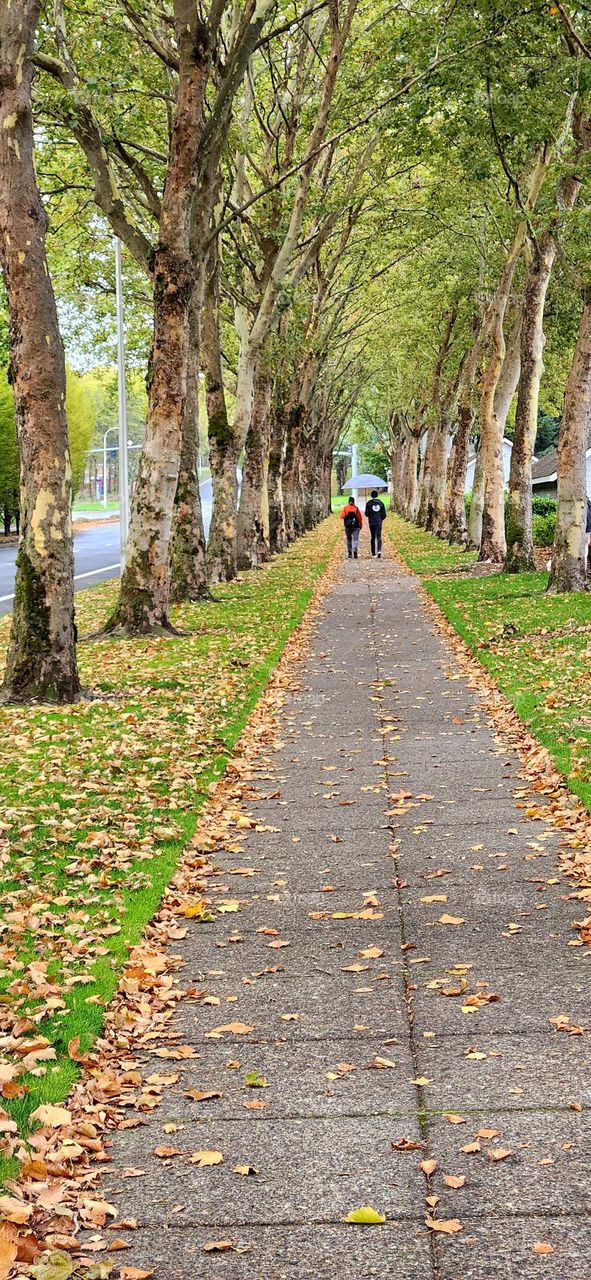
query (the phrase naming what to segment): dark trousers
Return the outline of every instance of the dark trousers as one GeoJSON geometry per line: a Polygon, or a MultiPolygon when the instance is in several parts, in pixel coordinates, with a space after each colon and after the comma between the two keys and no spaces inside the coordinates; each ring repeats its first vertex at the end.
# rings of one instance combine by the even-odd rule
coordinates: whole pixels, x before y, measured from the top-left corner
{"type": "Polygon", "coordinates": [[[374,555],[382,550],[382,526],[381,522],[377,524],[370,524],[371,546],[371,554],[374,555]]]}

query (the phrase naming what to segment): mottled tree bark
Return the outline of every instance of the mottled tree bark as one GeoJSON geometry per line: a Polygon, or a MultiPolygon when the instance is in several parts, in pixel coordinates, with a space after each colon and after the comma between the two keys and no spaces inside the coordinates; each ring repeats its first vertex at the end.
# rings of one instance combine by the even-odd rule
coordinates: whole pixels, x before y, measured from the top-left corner
{"type": "Polygon", "coordinates": [[[448,538],[451,545],[467,545],[468,537],[466,520],[465,499],[466,474],[471,434],[474,420],[474,414],[468,399],[464,399],[458,410],[458,420],[449,467],[448,530],[448,538]]]}
{"type": "Polygon", "coordinates": [[[287,431],[283,481],[283,492],[286,530],[288,542],[292,541],[304,531],[302,507],[301,474],[301,454],[303,407],[300,403],[289,406],[287,417],[287,431]]]}
{"type": "Polygon", "coordinates": [[[33,154],[33,128],[31,103],[32,53],[40,7],[38,0],[14,0],[0,9],[0,251],[9,311],[11,364],[21,461],[20,532],[13,616],[2,696],[5,700],[20,701],[39,700],[62,703],[78,700],[80,692],[75,650],[71,508],[71,472],[65,410],[65,363],[45,248],[47,217],[37,186],[33,154]]]}
{"type": "Polygon", "coordinates": [[[199,147],[203,118],[203,103],[209,59],[208,31],[190,0],[174,0],[176,38],[179,51],[179,81],[167,172],[162,200],[162,213],[154,266],[154,334],[149,370],[149,396],[146,432],[132,504],[127,553],[118,602],[105,630],[119,630],[129,634],[143,634],[160,629],[171,630],[168,615],[170,584],[170,544],[173,510],[180,466],[181,440],[187,390],[189,339],[189,313],[196,280],[190,248],[191,208],[196,184],[199,147]]]}
{"type": "Polygon", "coordinates": [[[287,538],[283,490],[283,478],[286,428],[282,402],[277,395],[272,408],[267,483],[269,522],[269,544],[271,554],[284,550],[287,544],[287,538]]]}
{"type": "Polygon", "coordinates": [[[236,575],[236,542],[237,470],[238,456],[234,433],[228,417],[223,377],[220,337],[219,296],[219,265],[215,243],[212,248],[205,288],[201,319],[201,359],[206,381],[206,399],[210,461],[213,491],[213,508],[206,556],[210,582],[231,581],[236,575]]]}
{"type": "Polygon", "coordinates": [[[189,320],[189,344],[187,374],[187,390],[183,417],[180,462],[173,514],[171,556],[171,600],[177,602],[209,598],[204,535],[199,479],[199,310],[194,295],[189,320]]]}
{"type": "Polygon", "coordinates": [[[245,448],[242,482],[237,524],[237,562],[239,570],[254,567],[269,557],[268,514],[265,510],[270,423],[269,419],[272,389],[272,377],[267,363],[264,359],[257,369],[255,376],[252,409],[245,448]]]}
{"type": "MultiPolygon", "coordinates": [[[[519,384],[514,438],[511,462],[507,516],[507,556],[504,567],[506,572],[521,572],[535,569],[532,520],[532,461],[538,424],[539,391],[544,369],[543,357],[545,338],[543,324],[546,296],[558,245],[554,230],[547,230],[539,240],[525,283],[521,336],[521,372],[519,384]]],[[[581,185],[580,179],[570,175],[560,185],[557,199],[558,211],[563,212],[574,207],[581,185]]]]}
{"type": "Polygon", "coordinates": [[[558,443],[558,502],[555,540],[549,586],[550,591],[558,593],[583,590],[586,584],[586,450],[589,446],[589,420],[591,412],[591,298],[587,297],[584,302],[580,322],[578,338],[566,388],[564,409],[558,443]]]}

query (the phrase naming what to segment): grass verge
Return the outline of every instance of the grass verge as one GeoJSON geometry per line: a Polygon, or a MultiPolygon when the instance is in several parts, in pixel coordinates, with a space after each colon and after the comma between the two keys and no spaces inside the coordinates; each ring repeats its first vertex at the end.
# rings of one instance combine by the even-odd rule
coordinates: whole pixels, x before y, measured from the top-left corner
{"type": "MultiPolygon", "coordinates": [[[[0,913],[0,1116],[26,1134],[30,1113],[40,1104],[64,1100],[78,1073],[77,1059],[101,1030],[104,1009],[117,985],[120,970],[157,906],[191,834],[209,787],[219,778],[249,715],[307,605],[340,533],[336,521],[326,521],[263,569],[216,589],[216,603],[187,604],[174,611],[173,621],[187,633],[177,638],[92,641],[79,645],[82,684],[93,692],[92,700],[68,708],[3,708],[0,714],[4,750],[0,762],[0,857],[4,882],[0,913]]],[[[93,633],[109,613],[117,587],[111,582],[76,596],[79,634],[93,633]]],[[[5,647],[10,619],[0,624],[0,646],[5,647]]]]}
{"type": "Polygon", "coordinates": [[[389,531],[396,549],[411,569],[425,577],[423,585],[539,741],[545,746],[570,788],[591,808],[591,596],[586,593],[547,596],[548,573],[512,575],[500,574],[482,578],[439,577],[430,581],[428,573],[437,572],[447,549],[439,540],[394,517],[389,531]]]}

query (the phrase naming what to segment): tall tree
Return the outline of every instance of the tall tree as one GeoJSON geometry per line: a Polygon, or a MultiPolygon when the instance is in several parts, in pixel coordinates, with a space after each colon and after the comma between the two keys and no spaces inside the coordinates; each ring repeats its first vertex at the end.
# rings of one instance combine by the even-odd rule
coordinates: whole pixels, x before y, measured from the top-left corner
{"type": "Polygon", "coordinates": [[[35,699],[66,703],[79,698],[80,688],[76,662],[71,504],[71,473],[65,409],[65,362],[45,248],[47,217],[37,184],[34,162],[31,94],[33,49],[40,9],[40,0],[12,0],[0,9],[0,251],[10,318],[11,377],[13,383],[21,461],[20,532],[14,608],[3,691],[4,698],[20,701],[35,699]]]}

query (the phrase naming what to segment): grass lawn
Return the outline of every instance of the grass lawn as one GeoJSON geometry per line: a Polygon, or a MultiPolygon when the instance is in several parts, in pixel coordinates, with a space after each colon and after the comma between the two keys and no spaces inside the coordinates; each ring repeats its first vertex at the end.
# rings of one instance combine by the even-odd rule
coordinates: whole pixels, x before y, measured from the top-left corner
{"type": "MultiPolygon", "coordinates": [[[[104,1006],[112,995],[128,951],[154,913],[186,842],[192,836],[209,785],[220,776],[249,714],[300,619],[340,533],[336,521],[326,521],[266,567],[215,590],[216,603],[185,605],[173,611],[173,621],[188,633],[180,638],[90,641],[79,646],[81,677],[94,699],[66,708],[3,708],[0,713],[3,749],[0,761],[0,859],[4,879],[0,911],[0,1105],[26,1133],[28,1115],[42,1102],[61,1102],[77,1075],[76,1054],[88,1047],[101,1028],[104,1006]]],[[[91,634],[108,615],[117,587],[112,582],[76,595],[79,635],[91,634]]],[[[0,623],[0,647],[4,652],[10,618],[0,623]]]]}
{"type": "MultiPolygon", "coordinates": [[[[547,572],[477,578],[440,577],[423,581],[426,589],[537,738],[544,744],[570,787],[591,810],[591,594],[581,593],[550,596],[546,594],[547,572]]],[[[438,570],[446,545],[395,517],[390,532],[396,547],[409,567],[424,575],[438,570]]]]}

